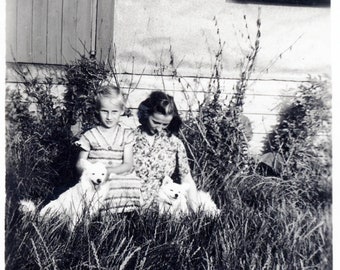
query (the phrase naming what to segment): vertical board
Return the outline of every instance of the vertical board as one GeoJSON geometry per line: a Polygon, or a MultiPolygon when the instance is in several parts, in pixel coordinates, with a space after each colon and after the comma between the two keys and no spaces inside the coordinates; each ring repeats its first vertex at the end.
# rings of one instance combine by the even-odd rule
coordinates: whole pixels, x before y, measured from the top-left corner
{"type": "Polygon", "coordinates": [[[32,18],[33,10],[33,0],[17,0],[17,29],[16,33],[17,37],[17,50],[16,57],[18,61],[23,62],[32,62],[33,58],[32,43],[32,30],[33,22],[32,18]]]}
{"type": "Polygon", "coordinates": [[[16,0],[6,0],[6,61],[14,61],[13,57],[17,56],[16,55],[16,22],[17,18],[16,7],[17,7],[16,0]]]}
{"type": "Polygon", "coordinates": [[[47,63],[52,64],[62,64],[62,53],[61,49],[62,43],[62,14],[63,0],[48,0],[47,15],[47,63]]]}
{"type": "Polygon", "coordinates": [[[47,52],[46,50],[47,46],[46,42],[47,38],[47,6],[48,2],[45,0],[33,0],[33,28],[32,33],[33,39],[32,38],[33,61],[35,63],[46,63],[46,56],[47,52]]]}
{"type": "Polygon", "coordinates": [[[76,32],[77,26],[77,13],[76,15],[77,7],[77,0],[63,0],[63,11],[62,34],[62,64],[66,64],[73,60],[76,56],[77,42],[76,32]]]}
{"type": "Polygon", "coordinates": [[[109,57],[111,58],[113,47],[113,36],[114,8],[115,0],[98,0],[98,6],[97,29],[97,55],[96,53],[97,59],[104,61],[109,57]],[[111,55],[108,54],[111,49],[111,55]]]}
{"type": "Polygon", "coordinates": [[[77,0],[77,24],[76,28],[77,38],[76,44],[77,44],[76,48],[79,53],[82,54],[88,55],[90,51],[91,43],[91,0],[77,0]]]}
{"type": "MultiPolygon", "coordinates": [[[[7,61],[14,61],[13,55],[18,62],[35,63],[60,64],[66,64],[78,58],[80,54],[88,54],[91,49],[92,0],[6,0],[7,23],[6,35],[7,39],[6,46],[7,46],[6,57],[7,61]]],[[[113,45],[114,0],[98,0],[96,45],[97,57],[100,60],[106,60],[109,52],[113,45]]]]}

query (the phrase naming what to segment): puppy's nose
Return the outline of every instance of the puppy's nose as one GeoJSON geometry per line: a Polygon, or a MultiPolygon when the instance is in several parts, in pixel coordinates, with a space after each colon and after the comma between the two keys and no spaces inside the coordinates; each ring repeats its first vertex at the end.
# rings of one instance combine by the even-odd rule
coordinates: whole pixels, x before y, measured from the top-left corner
{"type": "Polygon", "coordinates": [[[97,179],[97,183],[100,184],[101,183],[101,179],[97,179]]]}
{"type": "Polygon", "coordinates": [[[178,198],[178,194],[177,194],[174,195],[176,200],[178,198]]]}

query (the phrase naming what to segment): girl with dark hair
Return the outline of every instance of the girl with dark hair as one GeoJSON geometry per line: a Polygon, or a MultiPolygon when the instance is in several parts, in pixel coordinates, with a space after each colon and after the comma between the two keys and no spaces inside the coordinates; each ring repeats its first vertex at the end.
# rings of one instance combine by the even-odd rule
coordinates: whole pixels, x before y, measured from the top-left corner
{"type": "Polygon", "coordinates": [[[191,172],[190,170],[184,145],[180,139],[176,136],[182,123],[175,103],[173,97],[160,91],[156,91],[151,93],[149,97],[140,104],[138,110],[138,118],[141,125],[136,129],[135,136],[135,141],[133,150],[135,170],[138,177],[142,178],[141,191],[142,207],[147,207],[155,203],[154,199],[157,197],[158,191],[164,177],[173,175],[176,170],[180,179],[182,179],[191,172]]]}
{"type": "Polygon", "coordinates": [[[163,92],[157,91],[156,92],[152,92],[150,96],[139,105],[138,112],[138,118],[141,125],[140,128],[149,135],[153,135],[159,131],[157,130],[163,130],[162,126],[170,137],[173,133],[177,134],[181,126],[182,122],[180,117],[176,106],[172,97],[163,92]],[[170,121],[165,121],[165,125],[157,125],[158,122],[154,123],[153,119],[154,117],[159,118],[168,118],[170,121]]]}

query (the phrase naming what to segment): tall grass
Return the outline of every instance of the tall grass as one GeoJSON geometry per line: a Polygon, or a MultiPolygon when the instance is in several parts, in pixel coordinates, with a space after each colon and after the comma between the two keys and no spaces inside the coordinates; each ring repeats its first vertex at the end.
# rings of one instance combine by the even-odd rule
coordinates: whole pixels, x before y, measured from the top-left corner
{"type": "MultiPolygon", "coordinates": [[[[247,197],[249,188],[255,189],[259,183],[250,178],[231,182],[227,194],[229,203],[221,206],[223,213],[218,219],[211,219],[197,215],[185,218],[179,221],[169,219],[152,212],[142,214],[122,215],[113,215],[105,217],[99,217],[89,225],[80,224],[72,234],[64,227],[57,224],[42,224],[37,220],[28,221],[18,216],[6,224],[7,230],[6,256],[7,269],[330,269],[331,261],[331,249],[330,206],[313,206],[306,204],[299,208],[296,200],[291,200],[290,194],[280,194],[280,189],[272,187],[266,191],[262,186],[264,196],[249,201],[247,197]]],[[[266,186],[277,186],[276,179],[266,181],[266,186]]]]}

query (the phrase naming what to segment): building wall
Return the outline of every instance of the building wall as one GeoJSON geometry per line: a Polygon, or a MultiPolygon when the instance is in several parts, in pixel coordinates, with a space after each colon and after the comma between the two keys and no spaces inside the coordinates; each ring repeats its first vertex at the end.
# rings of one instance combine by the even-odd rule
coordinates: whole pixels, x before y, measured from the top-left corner
{"type": "Polygon", "coordinates": [[[222,88],[228,99],[240,74],[240,67],[255,41],[258,32],[257,19],[260,23],[260,47],[251,81],[246,93],[244,112],[252,123],[254,135],[250,143],[253,153],[260,153],[263,139],[277,121],[279,108],[284,104],[290,101],[299,85],[307,80],[308,75],[316,76],[320,75],[326,78],[330,77],[330,7],[282,5],[256,3],[252,4],[247,1],[216,0],[158,1],[146,0],[137,2],[132,0],[116,0],[115,26],[116,32],[114,37],[117,53],[117,68],[122,72],[143,74],[142,79],[136,88],[136,101],[145,96],[144,92],[154,89],[165,89],[172,93],[182,109],[186,110],[187,102],[183,96],[183,89],[189,97],[197,96],[202,97],[212,72],[216,54],[222,45],[223,48],[222,88]],[[170,76],[175,71],[177,76],[182,77],[187,84],[183,86],[170,76]],[[164,79],[164,74],[169,76],[164,79]]]}
{"type": "MultiPolygon", "coordinates": [[[[280,106],[290,101],[299,85],[307,80],[308,74],[315,76],[321,75],[326,78],[330,76],[330,29],[329,25],[330,9],[326,7],[317,7],[247,4],[235,3],[231,1],[214,0],[208,1],[198,0],[150,1],[117,0],[103,6],[103,11],[108,12],[105,16],[114,18],[114,40],[116,57],[115,61],[121,85],[125,92],[131,92],[129,96],[129,105],[133,110],[134,116],[139,103],[153,90],[164,90],[173,95],[183,116],[187,112],[189,103],[195,108],[206,92],[220,41],[223,46],[223,66],[221,83],[226,102],[229,100],[240,74],[240,64],[245,58],[256,38],[257,30],[257,20],[260,19],[260,49],[246,94],[244,113],[251,121],[254,134],[250,144],[252,153],[260,153],[263,139],[277,121],[280,106]],[[114,15],[110,10],[114,5],[114,15]],[[176,77],[172,76],[175,70],[176,77]],[[180,76],[181,82],[177,81],[180,76]]],[[[16,88],[19,79],[9,64],[6,77],[8,89],[16,88]]],[[[46,66],[28,65],[33,71],[34,76],[44,77],[49,68],[46,66]]],[[[109,43],[112,29],[108,26],[109,32],[102,31],[97,38],[109,43]]],[[[135,117],[123,119],[129,126],[135,126],[139,123],[135,117]]],[[[62,95],[64,87],[60,85],[55,87],[57,95],[62,95]]],[[[80,2],[73,0],[69,4],[80,6],[80,2]]],[[[30,38],[25,36],[20,43],[28,42],[30,38]]],[[[34,4],[39,0],[29,0],[34,4]]]]}
{"type": "MultiPolygon", "coordinates": [[[[14,61],[28,63],[53,64],[64,64],[72,61],[81,54],[91,51],[91,46],[92,24],[93,20],[92,13],[95,10],[91,0],[6,0],[6,61],[10,63],[14,61]]],[[[97,7],[97,25],[96,29],[97,35],[96,41],[97,47],[97,58],[105,59],[108,55],[109,48],[113,48],[113,30],[114,0],[99,0],[97,7]]]]}

